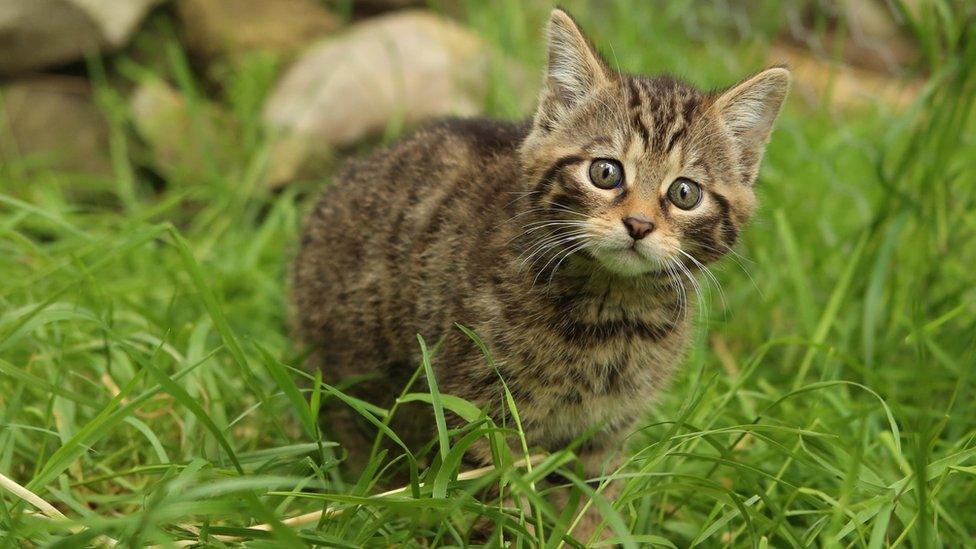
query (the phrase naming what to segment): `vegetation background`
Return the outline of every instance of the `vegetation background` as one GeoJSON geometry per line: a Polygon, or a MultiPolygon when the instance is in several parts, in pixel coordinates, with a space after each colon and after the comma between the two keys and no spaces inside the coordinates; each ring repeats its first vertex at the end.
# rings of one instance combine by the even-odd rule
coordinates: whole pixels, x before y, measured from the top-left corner
{"type": "MultiPolygon", "coordinates": [[[[392,411],[349,399],[300,370],[304,352],[289,338],[287,274],[304,210],[340,160],[397,137],[409,117],[391,117],[384,132],[337,149],[281,184],[267,181],[281,143],[262,118],[262,107],[297,52],[201,50],[187,39],[185,1],[155,7],[127,47],[39,71],[89,82],[91,103],[105,125],[104,148],[81,153],[83,161],[105,155],[99,168],[59,164],[57,155],[24,152],[9,113],[20,76],[8,74],[0,94],[9,114],[0,119],[0,541],[2,547],[105,545],[392,546],[465,546],[471,522],[479,514],[500,525],[491,543],[525,547],[586,544],[564,536],[573,518],[557,514],[532,483],[557,468],[574,478],[571,448],[524,468],[510,455],[477,478],[457,477],[465,445],[498,429],[472,409],[421,382],[406,390],[414,398],[467,413],[472,423],[423,456],[395,459],[380,452],[363,476],[349,476],[338,467],[344,452],[323,434],[314,418],[323,400],[340,398],[374,419],[380,434],[392,411]],[[130,97],[146,83],[165,83],[182,122],[153,134],[130,97]],[[392,468],[413,468],[415,482],[401,491],[377,497],[392,468]],[[500,484],[515,503],[477,499],[486,483],[500,484]],[[306,525],[285,527],[279,521],[313,512],[306,525]]],[[[706,295],[697,338],[682,373],[632,437],[628,466],[610,474],[625,483],[624,497],[611,505],[590,485],[573,481],[583,500],[599,508],[614,539],[626,546],[707,547],[972,547],[976,538],[976,192],[976,12],[970,2],[945,0],[872,2],[674,1],[565,2],[616,65],[634,72],[673,72],[705,87],[720,87],[773,62],[792,62],[797,81],[770,145],[759,187],[763,207],[734,256],[713,269],[718,280],[706,295]]],[[[508,119],[527,115],[544,58],[542,30],[549,2],[433,2],[429,8],[461,23],[499,57],[481,89],[480,111],[508,119]]],[[[59,143],[80,144],[90,125],[57,118],[39,126],[59,143]]],[[[363,5],[319,2],[343,28],[362,24],[363,5]]]]}

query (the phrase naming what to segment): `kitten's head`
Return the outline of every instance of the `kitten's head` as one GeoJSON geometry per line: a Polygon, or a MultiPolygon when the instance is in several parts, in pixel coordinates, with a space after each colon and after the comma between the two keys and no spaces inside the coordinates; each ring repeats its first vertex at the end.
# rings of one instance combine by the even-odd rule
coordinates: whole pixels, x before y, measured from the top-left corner
{"type": "Polygon", "coordinates": [[[783,68],[769,68],[722,92],[703,92],[671,76],[649,77],[619,73],[610,68],[566,11],[553,10],[548,27],[548,70],[531,131],[520,150],[530,184],[527,200],[535,211],[534,222],[550,243],[560,241],[616,274],[633,275],[668,270],[677,262],[690,267],[718,259],[730,249],[742,225],[755,210],[754,181],[775,119],[789,87],[789,72],[783,68]]]}

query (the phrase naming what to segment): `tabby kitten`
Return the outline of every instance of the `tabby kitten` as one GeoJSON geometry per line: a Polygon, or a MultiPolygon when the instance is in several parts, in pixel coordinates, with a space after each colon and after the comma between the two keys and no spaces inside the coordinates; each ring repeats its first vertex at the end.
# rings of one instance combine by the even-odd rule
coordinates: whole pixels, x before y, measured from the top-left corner
{"type": "MultiPolygon", "coordinates": [[[[690,336],[692,274],[727,253],[756,206],[753,186],[773,123],[788,91],[789,73],[783,68],[769,68],[721,92],[703,92],[671,76],[646,77],[613,71],[566,12],[555,9],[548,24],[548,70],[533,120],[520,124],[481,119],[446,120],[427,127],[387,149],[350,164],[327,189],[308,218],[294,270],[294,293],[302,337],[317,348],[313,361],[330,383],[357,376],[351,393],[384,407],[392,404],[421,360],[416,335],[442,344],[435,358],[435,373],[442,392],[459,396],[485,408],[500,423],[507,419],[499,377],[455,322],[471,328],[486,342],[516,402],[530,446],[558,451],[585,433],[595,432],[576,450],[588,475],[599,476],[604,459],[615,450],[679,363],[690,336]]],[[[326,421],[353,454],[369,447],[373,433],[347,408],[337,408],[326,421]]],[[[425,408],[398,414],[394,429],[416,446],[429,442],[436,434],[425,408]]],[[[486,445],[473,451],[475,462],[491,461],[486,445]]]]}

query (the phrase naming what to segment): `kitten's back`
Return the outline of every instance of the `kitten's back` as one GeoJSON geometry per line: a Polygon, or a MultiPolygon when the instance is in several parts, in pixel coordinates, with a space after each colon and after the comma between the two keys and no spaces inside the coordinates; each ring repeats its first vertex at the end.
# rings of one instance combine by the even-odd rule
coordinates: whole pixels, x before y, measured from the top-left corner
{"type": "Polygon", "coordinates": [[[426,307],[424,323],[437,316],[436,296],[418,296],[415,278],[421,270],[430,271],[431,263],[443,262],[445,269],[456,263],[447,254],[467,255],[469,247],[483,244],[490,226],[509,211],[518,174],[518,147],[528,131],[528,124],[485,119],[445,119],[422,128],[393,145],[349,163],[332,181],[308,217],[294,271],[294,290],[298,318],[303,337],[322,348],[336,377],[366,372],[346,370],[361,365],[408,360],[413,348],[400,348],[421,329],[414,313],[422,304],[426,307]]]}

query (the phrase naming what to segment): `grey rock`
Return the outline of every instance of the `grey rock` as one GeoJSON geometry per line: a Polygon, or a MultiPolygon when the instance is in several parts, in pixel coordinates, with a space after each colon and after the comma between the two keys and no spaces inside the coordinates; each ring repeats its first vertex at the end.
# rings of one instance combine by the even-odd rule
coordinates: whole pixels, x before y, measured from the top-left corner
{"type": "Polygon", "coordinates": [[[201,181],[205,179],[203,174],[214,165],[219,165],[226,160],[227,151],[220,137],[228,124],[228,116],[215,105],[202,100],[194,109],[180,92],[161,80],[148,80],[139,84],[130,99],[132,118],[137,134],[148,148],[148,163],[167,179],[181,181],[201,181]]]}
{"type": "Polygon", "coordinates": [[[1,0],[0,5],[0,72],[9,73],[25,71],[80,60],[86,55],[117,49],[126,44],[138,25],[150,9],[164,0],[1,0]]]}
{"type": "Polygon", "coordinates": [[[433,117],[449,115],[471,115],[480,112],[488,89],[492,51],[480,37],[453,21],[424,10],[406,10],[355,23],[339,36],[316,43],[288,69],[272,92],[265,106],[263,118],[280,139],[272,149],[270,181],[279,184],[301,173],[305,159],[317,157],[330,148],[349,146],[369,136],[381,135],[391,127],[408,126],[433,117]]]}
{"type": "Polygon", "coordinates": [[[179,0],[176,5],[188,50],[195,56],[210,59],[222,56],[233,57],[252,51],[267,51],[284,55],[290,55],[304,48],[310,41],[328,34],[338,28],[340,22],[321,3],[310,0],[179,0]]]}
{"type": "Polygon", "coordinates": [[[108,150],[109,128],[107,121],[94,102],[88,81],[79,77],[55,77],[51,76],[14,82],[0,90],[3,99],[0,126],[0,135],[7,138],[0,148],[0,162],[18,162],[33,168],[55,169],[92,175],[111,175],[112,171],[108,150]]]}

